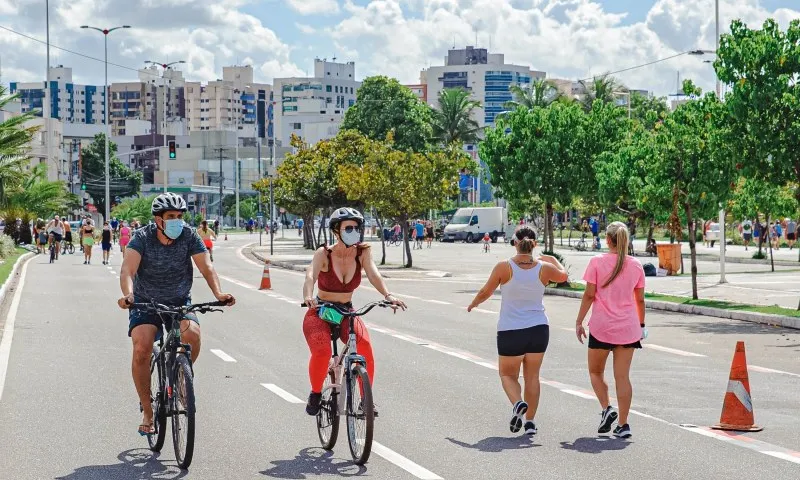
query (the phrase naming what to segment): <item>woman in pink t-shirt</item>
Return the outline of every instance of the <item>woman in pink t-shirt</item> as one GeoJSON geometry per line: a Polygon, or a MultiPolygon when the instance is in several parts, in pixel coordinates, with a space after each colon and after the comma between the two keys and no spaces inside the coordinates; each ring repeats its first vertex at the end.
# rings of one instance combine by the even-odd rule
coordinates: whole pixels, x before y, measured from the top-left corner
{"type": "Polygon", "coordinates": [[[598,433],[608,433],[615,421],[619,420],[613,435],[628,439],[631,435],[628,416],[632,400],[632,388],[629,375],[632,360],[635,349],[641,348],[641,341],[644,337],[645,319],[644,289],[645,283],[643,267],[635,258],[619,253],[625,251],[629,235],[627,228],[622,222],[614,222],[607,227],[606,242],[610,253],[591,258],[583,277],[586,286],[576,323],[576,335],[582,344],[587,335],[582,322],[591,308],[592,312],[589,322],[588,366],[592,386],[603,410],[598,433]],[[617,397],[619,404],[619,413],[611,406],[604,374],[607,358],[612,351],[614,355],[613,365],[617,397]]]}

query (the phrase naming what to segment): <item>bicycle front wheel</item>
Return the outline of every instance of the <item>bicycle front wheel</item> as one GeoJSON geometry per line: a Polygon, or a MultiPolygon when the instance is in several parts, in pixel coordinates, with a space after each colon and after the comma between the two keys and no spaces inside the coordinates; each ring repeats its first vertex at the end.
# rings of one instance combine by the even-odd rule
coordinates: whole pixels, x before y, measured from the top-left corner
{"type": "Polygon", "coordinates": [[[74,245],[70,243],[67,247],[67,250],[69,254],[74,254],[75,249],[74,245]]]}
{"type": "Polygon", "coordinates": [[[374,408],[371,387],[366,369],[361,365],[354,365],[351,370],[348,385],[347,416],[348,437],[350,450],[355,464],[360,465],[365,464],[370,456],[373,436],[374,418],[374,408]]]}
{"type": "Polygon", "coordinates": [[[173,407],[172,416],[172,432],[176,461],[180,469],[188,469],[192,461],[195,435],[195,401],[192,372],[188,358],[180,353],[175,360],[173,377],[172,402],[173,407]]]}
{"type": "Polygon", "coordinates": [[[318,433],[322,447],[326,450],[332,450],[337,442],[340,420],[338,408],[339,393],[332,388],[328,388],[335,382],[334,373],[330,372],[323,386],[323,390],[320,408],[316,418],[317,422],[318,433]]]}
{"type": "Polygon", "coordinates": [[[166,433],[166,406],[165,402],[166,396],[164,366],[158,354],[159,352],[158,348],[154,346],[151,358],[151,403],[154,415],[154,422],[155,434],[147,436],[150,449],[155,452],[160,452],[164,444],[166,433]]]}

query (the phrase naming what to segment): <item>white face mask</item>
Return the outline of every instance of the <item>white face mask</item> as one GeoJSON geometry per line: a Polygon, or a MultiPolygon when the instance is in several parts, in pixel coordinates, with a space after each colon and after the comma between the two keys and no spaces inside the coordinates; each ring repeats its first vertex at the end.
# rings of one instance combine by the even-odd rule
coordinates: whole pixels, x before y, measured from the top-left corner
{"type": "Polygon", "coordinates": [[[341,232],[341,239],[344,244],[348,247],[350,247],[360,242],[361,238],[361,234],[358,230],[353,230],[349,233],[345,231],[341,232]]]}

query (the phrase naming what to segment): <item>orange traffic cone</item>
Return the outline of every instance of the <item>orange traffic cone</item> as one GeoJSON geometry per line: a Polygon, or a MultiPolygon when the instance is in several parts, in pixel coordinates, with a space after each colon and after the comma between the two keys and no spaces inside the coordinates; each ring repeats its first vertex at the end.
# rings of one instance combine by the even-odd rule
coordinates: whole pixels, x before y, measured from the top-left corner
{"type": "Polygon", "coordinates": [[[261,282],[259,290],[271,289],[271,284],[269,268],[270,264],[270,260],[266,260],[264,268],[261,282]]]}
{"type": "Polygon", "coordinates": [[[744,342],[740,341],[737,343],[729,377],[729,381],[719,424],[713,426],[712,429],[755,432],[764,428],[754,424],[753,404],[751,398],[744,342]]]}

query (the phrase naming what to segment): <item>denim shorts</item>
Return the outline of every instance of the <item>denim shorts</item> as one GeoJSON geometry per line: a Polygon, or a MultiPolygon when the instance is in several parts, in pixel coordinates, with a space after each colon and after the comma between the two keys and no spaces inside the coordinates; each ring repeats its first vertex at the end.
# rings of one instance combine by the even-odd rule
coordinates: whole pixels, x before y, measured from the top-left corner
{"type": "MultiPolygon", "coordinates": [[[[131,337],[131,331],[136,327],[142,325],[152,325],[159,327],[159,331],[156,338],[159,338],[163,329],[160,328],[163,322],[157,314],[141,309],[129,309],[129,323],[128,336],[131,337]]],[[[185,315],[184,319],[189,320],[199,325],[199,318],[193,313],[185,315]]],[[[191,297],[189,297],[185,300],[184,305],[191,305],[191,297]]],[[[143,301],[140,299],[135,299],[134,302],[139,303],[143,301]]]]}

